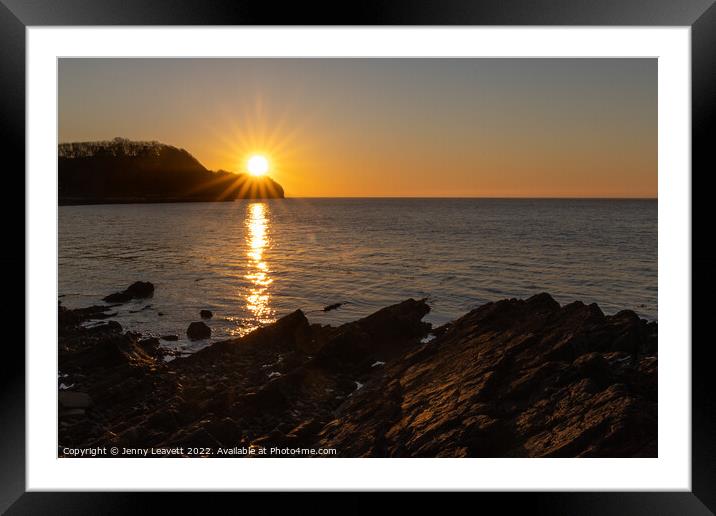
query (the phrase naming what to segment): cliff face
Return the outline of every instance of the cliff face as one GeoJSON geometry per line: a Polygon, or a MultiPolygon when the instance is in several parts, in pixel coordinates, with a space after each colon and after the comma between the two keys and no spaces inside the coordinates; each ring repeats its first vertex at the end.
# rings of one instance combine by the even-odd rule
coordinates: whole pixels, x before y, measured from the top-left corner
{"type": "Polygon", "coordinates": [[[597,306],[576,302],[562,307],[546,293],[524,300],[511,299],[484,305],[450,324],[432,330],[421,319],[430,310],[424,301],[409,300],[383,309],[366,318],[337,327],[311,325],[300,310],[241,338],[216,343],[190,356],[165,363],[157,339],[139,339],[113,322],[88,329],[77,324],[107,307],[71,311],[60,308],[60,370],[76,392],[63,391],[62,397],[84,395],[87,401],[78,416],[69,402],[60,414],[60,443],[75,446],[187,446],[212,448],[212,457],[219,447],[334,448],[339,457],[653,457],[657,455],[657,325],[640,319],[630,310],[606,317],[597,306]]]}
{"type": "Polygon", "coordinates": [[[156,142],[135,142],[119,138],[106,142],[62,143],[58,149],[58,180],[60,204],[153,202],[210,201],[231,200],[241,198],[284,198],[283,187],[269,178],[256,178],[243,174],[208,170],[185,150],[156,142]]]}

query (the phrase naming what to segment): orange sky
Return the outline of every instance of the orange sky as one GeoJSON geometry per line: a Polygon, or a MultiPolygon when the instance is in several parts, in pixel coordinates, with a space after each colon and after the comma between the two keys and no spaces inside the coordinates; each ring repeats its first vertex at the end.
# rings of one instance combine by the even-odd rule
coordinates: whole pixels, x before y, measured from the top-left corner
{"type": "Polygon", "coordinates": [[[116,136],[159,141],[187,149],[208,168],[244,171],[247,155],[263,152],[271,162],[270,175],[283,185],[288,196],[627,197],[657,197],[657,63],[650,59],[61,59],[59,71],[59,125],[61,142],[110,139],[116,136]]]}

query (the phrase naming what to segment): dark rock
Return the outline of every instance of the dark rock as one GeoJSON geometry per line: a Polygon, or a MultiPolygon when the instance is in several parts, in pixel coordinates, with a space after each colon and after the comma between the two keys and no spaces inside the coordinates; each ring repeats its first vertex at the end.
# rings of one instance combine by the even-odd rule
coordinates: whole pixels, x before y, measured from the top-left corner
{"type": "Polygon", "coordinates": [[[296,437],[298,443],[302,444],[314,441],[316,436],[323,427],[323,422],[317,419],[311,419],[301,423],[297,426],[288,432],[288,435],[296,437]]]}
{"type": "Polygon", "coordinates": [[[114,321],[108,321],[108,322],[89,327],[86,328],[86,333],[95,335],[102,334],[108,335],[111,334],[117,334],[122,332],[122,327],[118,322],[114,321]]]}
{"type": "Polygon", "coordinates": [[[296,445],[297,441],[297,437],[292,435],[286,435],[278,429],[274,429],[268,434],[259,438],[254,440],[250,445],[256,446],[260,446],[268,448],[273,447],[291,447],[296,445]]]}
{"type": "Polygon", "coordinates": [[[138,344],[136,338],[132,335],[106,331],[99,332],[95,327],[84,334],[90,337],[85,341],[86,345],[80,349],[60,351],[61,368],[68,371],[77,369],[88,368],[95,370],[102,368],[112,368],[122,366],[149,366],[155,364],[155,358],[138,344]]]}
{"type": "Polygon", "coordinates": [[[130,310],[129,313],[138,313],[143,311],[148,310],[152,308],[152,305],[150,304],[148,305],[146,305],[140,309],[136,310],[130,310]]]}
{"type": "Polygon", "coordinates": [[[248,414],[253,415],[261,413],[269,413],[283,410],[287,405],[287,398],[278,383],[272,382],[255,392],[250,392],[237,398],[234,408],[234,412],[240,414],[248,414]]]}
{"type": "Polygon", "coordinates": [[[284,190],[279,184],[267,176],[258,177],[221,170],[215,171],[208,170],[186,150],[157,142],[130,141],[121,137],[108,141],[62,143],[58,147],[59,205],[74,204],[208,201],[229,201],[239,198],[284,198],[284,190]],[[129,182],[128,177],[136,179],[129,182]]]}
{"type": "Polygon", "coordinates": [[[213,437],[226,446],[234,446],[240,444],[242,437],[242,432],[234,420],[228,416],[220,420],[212,420],[205,424],[204,427],[213,437]]]}
{"type": "Polygon", "coordinates": [[[72,409],[62,409],[59,413],[60,418],[64,418],[81,417],[86,415],[86,410],[82,408],[74,408],[72,409]]]}
{"type": "Polygon", "coordinates": [[[144,350],[148,352],[152,353],[156,352],[160,345],[159,339],[152,337],[142,339],[138,341],[138,345],[144,350]]]}
{"type": "MultiPolygon", "coordinates": [[[[275,362],[277,354],[291,352],[306,346],[312,341],[313,337],[310,325],[302,311],[297,310],[264,327],[259,328],[240,339],[234,339],[215,343],[200,350],[191,356],[192,364],[205,363],[214,363],[229,359],[238,354],[245,354],[249,351],[261,350],[261,355],[268,354],[266,361],[275,362]],[[241,341],[241,345],[237,346],[239,340],[241,341]]],[[[257,367],[251,367],[251,371],[256,371],[257,367]]]]}
{"type": "Polygon", "coordinates": [[[609,364],[601,354],[593,352],[583,354],[573,362],[572,366],[580,372],[583,376],[591,378],[600,384],[604,384],[608,383],[610,375],[610,368],[609,364]]]}
{"type": "Polygon", "coordinates": [[[200,311],[200,317],[203,319],[210,319],[214,316],[213,315],[212,311],[204,309],[200,311]]]}
{"type": "Polygon", "coordinates": [[[88,407],[93,403],[88,393],[65,390],[65,391],[58,391],[58,402],[63,408],[70,409],[82,408],[83,409],[88,407]]]}
{"type": "Polygon", "coordinates": [[[433,340],[421,342],[431,328],[421,320],[429,309],[424,300],[407,300],[340,327],[312,325],[299,310],[239,338],[214,343],[193,354],[165,363],[154,352],[157,341],[121,331],[121,326],[110,323],[89,328],[79,325],[84,315],[59,308],[62,320],[59,333],[60,367],[92,400],[91,408],[61,406],[60,444],[78,446],[112,442],[128,446],[228,446],[269,445],[335,448],[342,457],[649,457],[657,453],[657,325],[639,319],[630,311],[607,316],[596,306],[577,302],[562,306],[546,293],[523,300],[513,299],[484,304],[458,319],[432,331],[433,340]]]}
{"type": "Polygon", "coordinates": [[[175,431],[178,426],[176,414],[176,411],[170,410],[160,410],[151,415],[147,420],[147,426],[150,428],[166,431],[175,431]]]}
{"type": "Polygon", "coordinates": [[[128,288],[121,292],[116,292],[105,297],[103,300],[107,302],[114,302],[123,303],[135,299],[140,299],[152,297],[154,292],[154,285],[150,282],[137,281],[129,286],[128,288]]]}
{"type": "Polygon", "coordinates": [[[108,310],[113,306],[99,306],[95,305],[89,307],[71,310],[59,305],[58,310],[58,322],[60,327],[66,327],[76,325],[82,322],[99,319],[104,319],[118,315],[115,313],[108,313],[108,310]]]}
{"type": "Polygon", "coordinates": [[[147,282],[137,281],[129,286],[124,292],[132,296],[132,298],[147,298],[153,296],[154,290],[154,286],[151,282],[147,282]]]}
{"type": "Polygon", "coordinates": [[[314,445],[338,448],[343,456],[461,456],[564,457],[587,456],[612,457],[647,456],[657,448],[644,445],[656,441],[656,360],[640,359],[636,371],[629,364],[629,357],[648,347],[644,340],[651,338],[631,312],[605,316],[597,306],[574,303],[561,307],[546,293],[525,300],[507,300],[483,305],[440,331],[434,340],[385,365],[383,374],[353,393],[321,431],[314,445]]]}
{"type": "Polygon", "coordinates": [[[160,339],[168,341],[178,341],[179,339],[180,338],[176,335],[169,334],[167,335],[162,335],[160,338],[160,339]]]}
{"type": "Polygon", "coordinates": [[[373,363],[378,356],[383,359],[402,352],[416,344],[416,340],[426,335],[430,328],[430,324],[420,321],[430,310],[424,299],[417,301],[410,299],[399,304],[388,307],[356,322],[345,324],[331,332],[325,343],[317,353],[321,362],[328,367],[342,368],[349,365],[373,363]]]}
{"type": "Polygon", "coordinates": [[[211,328],[203,322],[199,321],[200,322],[192,322],[187,329],[187,336],[192,340],[196,340],[208,338],[211,336],[211,328]]]}

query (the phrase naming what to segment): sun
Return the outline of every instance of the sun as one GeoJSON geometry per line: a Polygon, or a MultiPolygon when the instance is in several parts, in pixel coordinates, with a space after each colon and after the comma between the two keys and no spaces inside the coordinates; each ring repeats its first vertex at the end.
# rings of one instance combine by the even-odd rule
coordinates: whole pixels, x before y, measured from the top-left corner
{"type": "Polygon", "coordinates": [[[255,154],[250,156],[247,162],[247,169],[249,173],[253,176],[262,176],[266,174],[269,169],[269,163],[268,159],[264,156],[259,154],[255,154]]]}

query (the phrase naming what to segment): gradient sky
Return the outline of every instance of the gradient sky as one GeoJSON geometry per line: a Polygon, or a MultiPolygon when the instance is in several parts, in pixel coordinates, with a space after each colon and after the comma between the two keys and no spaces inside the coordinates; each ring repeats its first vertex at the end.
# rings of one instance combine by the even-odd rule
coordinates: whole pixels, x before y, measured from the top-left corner
{"type": "Polygon", "coordinates": [[[288,196],[627,197],[657,197],[657,59],[442,59],[61,59],[59,66],[59,142],[110,139],[117,136],[143,140],[156,140],[189,150],[206,168],[243,171],[248,154],[263,153],[272,161],[270,175],[284,186],[288,196]]]}

